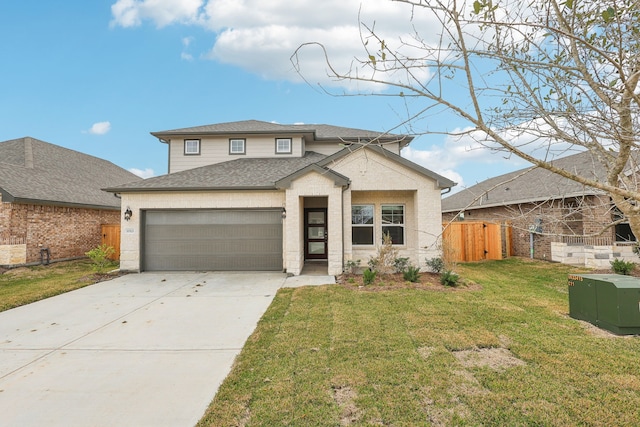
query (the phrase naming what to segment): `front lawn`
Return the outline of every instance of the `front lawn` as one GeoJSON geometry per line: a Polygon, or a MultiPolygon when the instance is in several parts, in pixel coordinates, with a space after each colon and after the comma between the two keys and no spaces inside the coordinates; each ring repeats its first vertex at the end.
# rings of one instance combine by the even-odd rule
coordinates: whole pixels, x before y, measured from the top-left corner
{"type": "Polygon", "coordinates": [[[0,271],[0,312],[86,286],[94,283],[101,279],[95,273],[92,261],[82,260],[54,263],[47,265],[32,266],[0,271]]]}
{"type": "Polygon", "coordinates": [[[518,259],[500,261],[461,265],[457,270],[471,286],[452,289],[403,288],[387,289],[336,285],[281,290],[240,354],[229,377],[225,380],[199,426],[358,426],[539,425],[560,426],[583,425],[637,425],[640,418],[640,338],[617,337],[568,317],[567,274],[576,270],[568,266],[518,259]]]}

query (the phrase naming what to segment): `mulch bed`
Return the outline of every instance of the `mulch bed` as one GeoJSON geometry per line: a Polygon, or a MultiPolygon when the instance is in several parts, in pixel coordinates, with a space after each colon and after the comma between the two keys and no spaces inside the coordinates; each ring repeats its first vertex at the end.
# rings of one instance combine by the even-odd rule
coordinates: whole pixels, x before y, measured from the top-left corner
{"type": "Polygon", "coordinates": [[[80,281],[86,280],[92,283],[97,283],[110,280],[129,274],[129,273],[117,271],[116,272],[102,273],[94,273],[87,276],[83,276],[80,281]]]}
{"type": "Polygon", "coordinates": [[[459,285],[455,287],[444,286],[440,282],[440,274],[425,272],[419,274],[419,281],[414,283],[409,281],[404,280],[402,273],[385,275],[376,277],[373,284],[368,285],[364,285],[362,274],[345,274],[338,276],[336,281],[339,285],[356,290],[372,292],[386,291],[394,289],[416,289],[447,292],[477,290],[481,290],[481,285],[474,283],[467,283],[461,278],[459,285]]]}

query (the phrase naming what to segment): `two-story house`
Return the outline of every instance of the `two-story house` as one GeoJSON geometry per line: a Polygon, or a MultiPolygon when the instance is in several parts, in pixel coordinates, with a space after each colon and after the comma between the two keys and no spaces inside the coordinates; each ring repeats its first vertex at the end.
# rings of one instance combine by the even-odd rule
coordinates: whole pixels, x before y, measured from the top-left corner
{"type": "Polygon", "coordinates": [[[329,275],[341,274],[346,261],[360,259],[365,266],[370,256],[375,255],[385,232],[390,235],[401,256],[409,258],[414,265],[424,266],[426,259],[439,256],[438,238],[441,234],[441,192],[455,185],[452,181],[401,157],[400,150],[411,142],[412,137],[325,125],[286,125],[251,120],[155,132],[151,133],[169,148],[169,173],[134,183],[105,189],[122,197],[121,269],[132,271],[191,270],[274,270],[299,275],[306,262],[324,261],[329,275]]]}

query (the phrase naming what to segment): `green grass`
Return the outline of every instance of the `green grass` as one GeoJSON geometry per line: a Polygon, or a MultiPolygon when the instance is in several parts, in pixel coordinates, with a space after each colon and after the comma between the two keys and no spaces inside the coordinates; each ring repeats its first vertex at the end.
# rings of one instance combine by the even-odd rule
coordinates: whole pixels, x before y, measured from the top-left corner
{"type": "Polygon", "coordinates": [[[95,283],[93,264],[87,260],[65,262],[55,263],[44,266],[24,267],[6,271],[4,274],[0,274],[0,312],[76,289],[95,283]]]}
{"type": "Polygon", "coordinates": [[[617,337],[597,332],[568,316],[567,274],[576,270],[562,265],[509,258],[503,261],[461,265],[457,270],[465,280],[481,284],[481,289],[464,288],[435,291],[406,289],[372,292],[336,286],[282,289],[259,323],[202,420],[198,426],[358,426],[383,425],[403,426],[464,425],[474,426],[505,425],[513,426],[637,425],[640,418],[640,340],[635,337],[617,337]],[[463,349],[478,357],[488,351],[494,365],[461,363],[463,349]],[[521,365],[510,365],[498,356],[508,352],[521,365]]]}

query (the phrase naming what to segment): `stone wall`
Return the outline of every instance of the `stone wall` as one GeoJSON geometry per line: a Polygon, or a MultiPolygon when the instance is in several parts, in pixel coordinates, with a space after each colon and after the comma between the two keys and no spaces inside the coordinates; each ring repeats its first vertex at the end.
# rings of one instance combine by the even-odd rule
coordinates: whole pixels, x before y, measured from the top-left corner
{"type": "Polygon", "coordinates": [[[552,261],[574,265],[583,265],[586,267],[600,269],[611,269],[611,262],[615,259],[619,259],[631,262],[638,263],[640,259],[633,251],[633,245],[624,244],[614,245],[594,245],[572,244],[557,242],[552,242],[552,261]]]}

